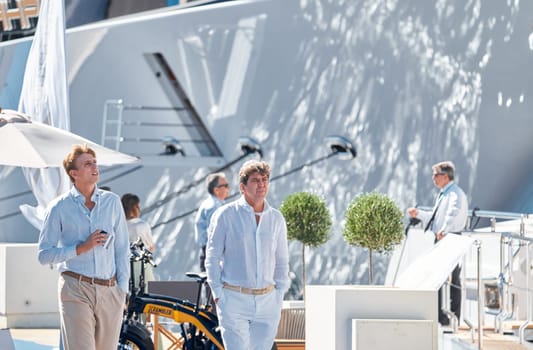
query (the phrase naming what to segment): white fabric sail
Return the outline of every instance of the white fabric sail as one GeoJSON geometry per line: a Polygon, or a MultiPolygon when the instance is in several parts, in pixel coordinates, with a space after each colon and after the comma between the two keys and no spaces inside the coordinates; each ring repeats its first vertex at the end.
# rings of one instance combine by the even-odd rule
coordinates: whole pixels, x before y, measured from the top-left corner
{"type": "MultiPolygon", "coordinates": [[[[26,66],[18,110],[31,116],[32,120],[66,130],[70,130],[69,101],[66,68],[65,45],[65,21],[63,0],[43,0],[40,4],[39,18],[26,66]]],[[[40,230],[44,217],[45,208],[51,200],[69,189],[70,181],[62,168],[36,169],[23,168],[25,177],[37,200],[37,206],[21,205],[20,210],[29,222],[40,230]]]]}

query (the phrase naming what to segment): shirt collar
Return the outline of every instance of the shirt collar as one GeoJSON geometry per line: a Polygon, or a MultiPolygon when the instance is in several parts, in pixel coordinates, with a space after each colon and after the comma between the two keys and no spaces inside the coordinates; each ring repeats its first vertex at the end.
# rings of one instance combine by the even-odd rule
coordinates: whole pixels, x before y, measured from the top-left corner
{"type": "Polygon", "coordinates": [[[443,187],[440,193],[444,194],[447,193],[447,192],[451,187],[452,186],[454,185],[454,181],[450,181],[444,188],[443,187]]]}
{"type": "MultiPolygon", "coordinates": [[[[80,196],[82,199],[84,196],[79,191],[74,184],[71,188],[70,193],[74,198],[79,200],[80,196]]],[[[96,202],[100,195],[100,191],[98,191],[98,187],[96,185],[95,188],[91,197],[91,201],[96,202]]]]}
{"type": "MultiPolygon", "coordinates": [[[[238,200],[238,205],[248,211],[253,213],[254,211],[253,207],[245,200],[244,196],[241,196],[238,200]]],[[[264,202],[264,206],[263,213],[265,213],[271,210],[271,208],[267,200],[265,198],[264,202]]]]}
{"type": "Polygon", "coordinates": [[[219,198],[212,194],[209,195],[212,197],[213,201],[215,201],[217,203],[224,203],[224,200],[219,199],[219,198]]]}

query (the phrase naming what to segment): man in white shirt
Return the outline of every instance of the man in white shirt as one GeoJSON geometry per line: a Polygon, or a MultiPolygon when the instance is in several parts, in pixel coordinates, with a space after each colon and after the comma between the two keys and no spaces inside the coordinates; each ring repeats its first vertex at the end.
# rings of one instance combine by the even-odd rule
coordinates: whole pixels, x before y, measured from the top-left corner
{"type": "MultiPolygon", "coordinates": [[[[468,205],[466,196],[462,189],[454,182],[454,177],[455,168],[453,162],[445,161],[436,164],[432,166],[433,172],[433,181],[436,187],[440,189],[436,202],[432,211],[425,211],[412,207],[407,210],[408,215],[422,220],[425,231],[430,230],[435,234],[435,242],[439,241],[448,233],[460,234],[465,227],[468,215],[468,205]]],[[[462,268],[458,265],[452,273],[452,286],[450,290],[451,303],[450,307],[452,312],[457,316],[458,321],[460,321],[461,304],[461,283],[460,276],[462,268]]],[[[441,291],[439,291],[439,322],[443,325],[449,325],[449,318],[441,311],[441,291]]]]}
{"type": "Polygon", "coordinates": [[[206,254],[206,265],[208,280],[215,300],[225,348],[232,350],[270,350],[277,331],[280,316],[283,297],[289,286],[287,232],[285,220],[279,211],[271,207],[265,199],[268,191],[270,172],[270,167],[266,162],[252,160],[244,163],[239,172],[241,197],[237,200],[219,208],[212,217],[206,254]]]}

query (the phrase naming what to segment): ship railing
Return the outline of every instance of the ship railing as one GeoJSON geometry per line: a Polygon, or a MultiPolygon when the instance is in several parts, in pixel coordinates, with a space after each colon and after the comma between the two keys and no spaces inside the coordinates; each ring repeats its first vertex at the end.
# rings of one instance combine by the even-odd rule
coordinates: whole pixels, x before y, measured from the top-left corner
{"type": "Polygon", "coordinates": [[[224,158],[216,143],[192,105],[166,106],[140,105],[126,103],[123,99],[112,100],[106,100],[104,106],[101,139],[101,144],[115,150],[137,155],[141,158],[141,164],[146,166],[217,167],[224,164],[224,158]]]}
{"type": "MultiPolygon", "coordinates": [[[[483,244],[483,240],[478,238],[484,236],[499,235],[499,270],[497,276],[481,276],[484,287],[484,293],[480,294],[479,303],[483,303],[485,314],[494,316],[494,330],[502,335],[505,331],[504,326],[505,321],[514,321],[513,328],[518,328],[518,336],[520,344],[524,344],[526,329],[533,323],[532,310],[533,287],[530,282],[530,275],[531,263],[530,248],[533,241],[533,214],[472,209],[468,212],[467,229],[462,233],[477,239],[483,244]],[[513,268],[517,263],[525,267],[525,286],[519,286],[515,284],[515,280],[521,271],[513,268]],[[518,292],[525,294],[525,320],[516,310],[519,303],[524,301],[518,299],[518,292]],[[488,226],[481,228],[476,228],[482,219],[488,222],[488,226]]],[[[476,278],[464,276],[467,269],[463,269],[462,300],[464,311],[464,305],[467,294],[466,283],[475,282],[476,278]]],[[[472,323],[467,318],[462,317],[466,324],[473,330],[472,323]]],[[[429,207],[419,207],[423,210],[433,210],[429,207]]],[[[478,324],[484,327],[484,318],[478,324]]]]}

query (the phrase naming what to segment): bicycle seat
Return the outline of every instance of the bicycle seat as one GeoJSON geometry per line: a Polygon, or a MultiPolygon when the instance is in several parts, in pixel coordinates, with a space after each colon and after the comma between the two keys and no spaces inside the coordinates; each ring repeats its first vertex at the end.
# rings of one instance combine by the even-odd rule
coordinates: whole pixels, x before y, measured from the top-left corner
{"type": "Polygon", "coordinates": [[[196,279],[197,281],[201,282],[205,282],[207,279],[207,274],[204,272],[187,272],[186,275],[187,277],[196,279]]]}

